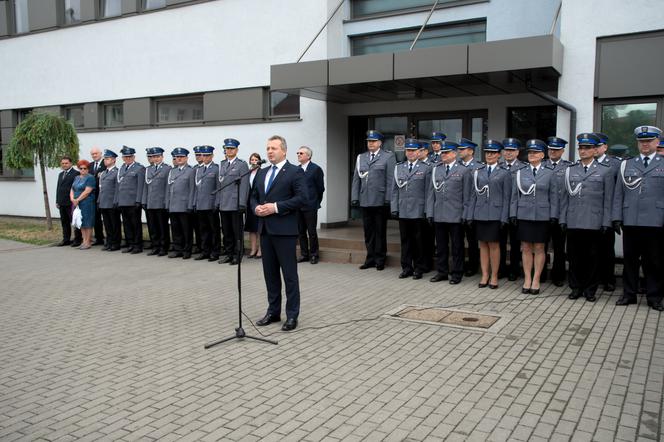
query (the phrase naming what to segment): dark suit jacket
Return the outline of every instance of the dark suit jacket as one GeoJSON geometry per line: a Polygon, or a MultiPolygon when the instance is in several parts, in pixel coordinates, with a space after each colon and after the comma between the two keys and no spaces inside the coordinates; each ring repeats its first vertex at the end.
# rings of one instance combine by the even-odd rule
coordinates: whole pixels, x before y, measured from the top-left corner
{"type": "Polygon", "coordinates": [[[308,197],[303,208],[300,210],[318,210],[320,207],[325,189],[324,184],[324,174],[322,168],[313,162],[310,162],[304,174],[306,187],[308,192],[308,197]]]}
{"type": "Polygon", "coordinates": [[[74,181],[75,177],[79,175],[79,172],[72,167],[65,176],[65,171],[61,171],[58,177],[57,187],[56,194],[56,203],[60,206],[71,206],[70,195],[70,191],[74,181]]]}
{"type": "Polygon", "coordinates": [[[94,176],[95,180],[95,195],[99,195],[99,176],[105,169],[106,171],[106,167],[102,158],[99,163],[99,168],[98,166],[97,170],[93,170],[94,168],[94,161],[90,161],[90,169],[89,171],[92,176],[94,176]]]}
{"type": "Polygon", "coordinates": [[[268,193],[265,193],[265,184],[273,170],[271,166],[260,170],[255,178],[250,200],[251,210],[255,212],[257,206],[266,203],[277,203],[278,213],[273,214],[266,217],[258,217],[258,234],[263,233],[263,228],[268,235],[287,236],[295,236],[299,235],[298,226],[297,211],[303,207],[307,198],[307,190],[304,179],[304,170],[290,163],[286,162],[273,181],[268,193]]]}

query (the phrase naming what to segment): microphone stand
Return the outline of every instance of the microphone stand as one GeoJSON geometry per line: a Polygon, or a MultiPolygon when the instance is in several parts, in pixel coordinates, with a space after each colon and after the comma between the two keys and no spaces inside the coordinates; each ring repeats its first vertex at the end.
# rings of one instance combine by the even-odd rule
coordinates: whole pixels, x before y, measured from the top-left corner
{"type": "MultiPolygon", "coordinates": [[[[234,339],[239,339],[246,338],[273,344],[278,345],[277,341],[265,338],[248,335],[244,330],[242,324],[242,297],[241,274],[241,265],[244,252],[243,219],[241,211],[238,209],[235,214],[240,234],[237,240],[237,259],[238,263],[237,268],[238,309],[238,326],[235,330],[235,335],[206,343],[203,348],[208,349],[219,344],[230,341],[234,339]]],[[[218,189],[211,192],[212,196],[232,184],[236,184],[238,207],[241,205],[240,198],[240,185],[242,178],[250,174],[255,168],[251,168],[246,172],[233,180],[228,182],[218,189]]],[[[260,168],[259,164],[256,168],[260,168]]],[[[249,211],[252,208],[248,207],[249,211]]]]}

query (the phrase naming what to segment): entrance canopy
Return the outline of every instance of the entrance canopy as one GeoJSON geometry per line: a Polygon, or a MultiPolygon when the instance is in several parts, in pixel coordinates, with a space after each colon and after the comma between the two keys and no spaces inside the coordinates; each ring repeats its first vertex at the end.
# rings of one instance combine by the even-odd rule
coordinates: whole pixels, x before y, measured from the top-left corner
{"type": "Polygon", "coordinates": [[[315,99],[344,103],[402,100],[421,98],[441,98],[521,93],[527,91],[526,84],[544,91],[557,90],[558,79],[562,73],[563,46],[554,35],[541,36],[459,45],[433,47],[404,52],[372,54],[334,59],[275,65],[271,66],[271,90],[293,94],[315,99]]]}

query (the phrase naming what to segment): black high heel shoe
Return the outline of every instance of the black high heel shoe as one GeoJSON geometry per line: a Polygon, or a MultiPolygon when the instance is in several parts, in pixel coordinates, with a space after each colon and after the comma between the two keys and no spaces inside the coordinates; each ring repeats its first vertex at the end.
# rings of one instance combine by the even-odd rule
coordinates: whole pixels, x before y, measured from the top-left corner
{"type": "Polygon", "coordinates": [[[484,288],[488,286],[488,283],[481,283],[481,281],[478,285],[478,288],[484,288]]]}
{"type": "Polygon", "coordinates": [[[524,294],[529,294],[531,293],[531,289],[529,288],[522,287],[521,293],[524,294]]]}

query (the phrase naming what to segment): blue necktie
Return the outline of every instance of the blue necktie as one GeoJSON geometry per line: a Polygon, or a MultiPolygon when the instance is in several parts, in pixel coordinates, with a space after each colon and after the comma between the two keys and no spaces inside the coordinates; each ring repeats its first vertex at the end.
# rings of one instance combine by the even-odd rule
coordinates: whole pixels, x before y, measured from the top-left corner
{"type": "Polygon", "coordinates": [[[270,189],[276,174],[277,170],[277,166],[273,164],[272,168],[272,172],[268,180],[266,191],[266,193],[268,193],[270,189]]]}
{"type": "Polygon", "coordinates": [[[492,171],[492,167],[490,165],[487,169],[488,177],[490,177],[492,171]]]}
{"type": "Polygon", "coordinates": [[[644,164],[644,168],[647,168],[648,167],[649,157],[644,157],[644,161],[643,159],[644,164]]]}

